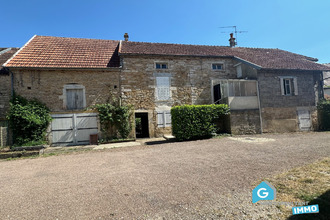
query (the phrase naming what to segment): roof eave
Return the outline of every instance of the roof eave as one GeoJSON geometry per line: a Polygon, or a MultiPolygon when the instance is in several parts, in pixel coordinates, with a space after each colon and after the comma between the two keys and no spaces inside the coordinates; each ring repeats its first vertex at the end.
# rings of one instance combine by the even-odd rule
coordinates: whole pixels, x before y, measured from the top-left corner
{"type": "Polygon", "coordinates": [[[233,58],[238,61],[248,65],[256,69],[262,69],[262,67],[261,66],[256,64],[243,59],[235,56],[233,58]]]}
{"type": "Polygon", "coordinates": [[[284,71],[297,71],[312,72],[322,72],[327,70],[315,69],[297,69],[281,68],[260,68],[265,71],[269,70],[284,71]]]}
{"type": "Polygon", "coordinates": [[[116,67],[107,67],[103,68],[91,67],[33,67],[15,66],[6,66],[6,68],[11,69],[19,69],[36,70],[99,70],[114,71],[118,70],[122,68],[122,66],[116,67]]]}

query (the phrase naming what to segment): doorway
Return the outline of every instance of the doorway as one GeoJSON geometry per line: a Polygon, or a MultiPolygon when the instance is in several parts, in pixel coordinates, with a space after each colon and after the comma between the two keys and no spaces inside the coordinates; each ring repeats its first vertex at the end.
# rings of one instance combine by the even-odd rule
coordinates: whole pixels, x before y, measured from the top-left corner
{"type": "Polygon", "coordinates": [[[214,85],[213,90],[213,96],[214,98],[213,103],[216,104],[220,104],[221,96],[221,91],[220,84],[216,84],[218,85],[214,85]]]}
{"type": "Polygon", "coordinates": [[[135,113],[135,124],[136,138],[149,138],[149,126],[148,117],[148,113],[135,113]]]}

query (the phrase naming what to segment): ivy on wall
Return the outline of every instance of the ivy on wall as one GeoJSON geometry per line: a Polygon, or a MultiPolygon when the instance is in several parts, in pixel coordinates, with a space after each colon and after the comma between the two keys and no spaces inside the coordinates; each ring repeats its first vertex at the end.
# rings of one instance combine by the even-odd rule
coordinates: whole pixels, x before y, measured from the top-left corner
{"type": "Polygon", "coordinates": [[[34,145],[46,142],[46,131],[48,126],[52,119],[50,115],[50,111],[46,105],[35,99],[31,100],[27,100],[21,96],[14,94],[10,102],[10,108],[8,113],[7,118],[9,122],[9,126],[13,133],[13,141],[15,146],[22,145],[34,145]]]}
{"type": "Polygon", "coordinates": [[[132,129],[132,106],[123,106],[118,103],[118,101],[115,101],[114,104],[108,103],[101,104],[97,104],[93,105],[90,109],[97,110],[101,125],[101,128],[105,135],[105,139],[108,140],[120,138],[124,139],[128,138],[129,135],[132,129]]]}

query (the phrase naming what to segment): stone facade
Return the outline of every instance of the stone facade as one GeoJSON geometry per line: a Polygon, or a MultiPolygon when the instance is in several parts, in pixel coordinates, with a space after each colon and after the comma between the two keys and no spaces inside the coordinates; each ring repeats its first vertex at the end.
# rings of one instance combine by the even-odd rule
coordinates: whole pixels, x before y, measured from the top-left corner
{"type": "Polygon", "coordinates": [[[244,134],[260,134],[261,132],[260,119],[260,115],[259,110],[238,110],[234,111],[231,111],[230,117],[230,121],[231,133],[239,135],[244,134]]]}
{"type": "Polygon", "coordinates": [[[160,136],[171,133],[171,127],[157,127],[157,112],[166,111],[170,111],[172,106],[188,104],[212,104],[211,79],[223,79],[236,78],[236,74],[234,66],[236,62],[231,59],[221,58],[208,58],[163,56],[124,56],[122,59],[121,86],[121,94],[123,103],[133,105],[136,112],[148,112],[149,116],[152,117],[152,122],[149,126],[149,132],[151,137],[156,136],[160,136]],[[166,101],[157,101],[156,96],[156,77],[163,75],[170,76],[170,99],[166,101]],[[167,63],[167,69],[155,69],[155,63],[167,63]],[[212,70],[212,64],[217,63],[223,64],[223,70],[212,70]]]}
{"type": "MultiPolygon", "coordinates": [[[[199,57],[181,56],[122,55],[121,60],[122,67],[108,70],[86,69],[77,70],[71,69],[12,69],[14,76],[14,89],[16,93],[28,98],[37,98],[48,106],[53,113],[59,113],[82,112],[80,111],[66,110],[64,90],[64,85],[80,85],[84,87],[86,103],[86,107],[99,103],[103,103],[114,97],[121,98],[122,103],[134,106],[135,113],[146,113],[148,117],[149,137],[157,137],[171,133],[171,126],[159,126],[157,115],[161,112],[169,112],[172,106],[188,104],[212,104],[212,80],[231,79],[237,79],[237,66],[240,62],[230,58],[199,57]],[[158,101],[156,95],[156,78],[160,76],[168,76],[170,80],[170,99],[163,101],[158,101]],[[167,63],[167,69],[156,69],[156,63],[167,63]],[[222,70],[214,70],[211,65],[215,63],[224,65],[222,70]]],[[[315,107],[320,93],[319,88],[319,72],[290,71],[258,70],[246,64],[240,64],[242,69],[242,78],[254,79],[258,81],[259,96],[261,111],[257,109],[252,110],[232,111],[231,120],[231,132],[235,134],[270,132],[299,131],[299,119],[297,115],[298,108],[306,108],[311,114],[312,128],[317,128],[315,107]],[[284,97],[281,93],[280,76],[290,76],[297,77],[298,95],[284,97]]],[[[10,76],[5,76],[7,88],[5,93],[10,95],[10,76]]],[[[135,137],[134,129],[130,136],[135,137]]]]}
{"type": "Polygon", "coordinates": [[[11,94],[11,80],[10,75],[1,75],[0,73],[0,121],[3,120],[5,120],[6,114],[9,108],[9,102],[11,94]]]}
{"type": "Polygon", "coordinates": [[[263,132],[292,132],[299,131],[299,126],[298,109],[305,109],[309,112],[311,120],[311,130],[317,129],[317,121],[315,118],[317,113],[315,107],[321,94],[319,83],[321,74],[317,72],[295,71],[273,70],[260,70],[258,74],[260,101],[262,116],[263,132]],[[298,95],[285,96],[281,94],[281,84],[280,77],[284,76],[297,77],[298,95]]]}
{"type": "Polygon", "coordinates": [[[0,147],[4,147],[8,145],[9,143],[8,131],[8,127],[0,127],[0,147]]]}
{"type": "Polygon", "coordinates": [[[110,99],[112,95],[118,96],[120,84],[119,83],[119,70],[115,71],[97,70],[30,70],[16,69],[11,71],[14,73],[14,89],[16,93],[30,99],[36,98],[47,105],[50,108],[52,112],[72,112],[72,110],[67,110],[64,101],[63,93],[64,86],[69,84],[78,85],[85,87],[86,108],[97,103],[102,103],[110,99]]]}

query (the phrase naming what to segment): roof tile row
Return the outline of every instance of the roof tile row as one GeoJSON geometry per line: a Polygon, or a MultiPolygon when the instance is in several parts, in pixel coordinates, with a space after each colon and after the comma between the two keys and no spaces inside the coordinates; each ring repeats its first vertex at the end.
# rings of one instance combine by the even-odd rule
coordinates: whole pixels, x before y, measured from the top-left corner
{"type": "Polygon", "coordinates": [[[328,70],[330,67],[316,63],[317,59],[277,49],[246,48],[240,47],[210,46],[198,45],[169,44],[159,43],[150,43],[123,41],[119,47],[120,41],[110,40],[83,39],[75,38],[49,37],[43,36],[35,36],[5,65],[8,67],[32,67],[55,68],[99,68],[120,67],[120,60],[119,56],[132,55],[154,55],[177,56],[221,57],[235,57],[254,64],[262,68],[271,69],[319,70],[328,70]]]}

